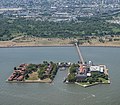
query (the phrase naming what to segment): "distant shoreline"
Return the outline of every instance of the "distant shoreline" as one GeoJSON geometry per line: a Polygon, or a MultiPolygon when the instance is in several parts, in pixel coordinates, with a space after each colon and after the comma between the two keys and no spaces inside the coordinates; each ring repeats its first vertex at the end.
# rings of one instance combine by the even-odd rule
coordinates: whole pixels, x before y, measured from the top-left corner
{"type": "MultiPolygon", "coordinates": [[[[0,48],[24,48],[37,47],[73,47],[75,45],[37,45],[39,46],[34,45],[32,46],[0,46],[0,48]]],[[[79,45],[79,47],[103,47],[116,48],[120,48],[120,46],[116,46],[112,45],[114,46],[110,46],[96,45],[79,45]]]]}
{"type": "MultiPolygon", "coordinates": [[[[75,42],[75,39],[71,39],[67,38],[66,39],[56,38],[43,38],[29,37],[19,36],[21,37],[17,37],[9,41],[0,41],[0,48],[14,48],[29,47],[73,47],[75,42]],[[25,39],[22,39],[23,38],[25,39]]],[[[109,47],[120,48],[120,41],[115,41],[109,42],[107,39],[104,43],[99,41],[98,39],[91,39],[91,43],[89,43],[85,41],[84,42],[84,43],[79,44],[79,46],[84,47],[109,47]]],[[[115,37],[118,38],[119,40],[119,37],[115,37]]]]}

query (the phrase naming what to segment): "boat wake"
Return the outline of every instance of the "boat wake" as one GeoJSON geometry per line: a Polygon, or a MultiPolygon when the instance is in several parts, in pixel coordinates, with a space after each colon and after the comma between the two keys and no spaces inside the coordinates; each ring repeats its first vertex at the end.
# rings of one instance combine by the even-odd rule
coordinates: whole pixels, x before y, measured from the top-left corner
{"type": "Polygon", "coordinates": [[[91,93],[92,97],[96,97],[93,93],[92,95],[91,93]]]}

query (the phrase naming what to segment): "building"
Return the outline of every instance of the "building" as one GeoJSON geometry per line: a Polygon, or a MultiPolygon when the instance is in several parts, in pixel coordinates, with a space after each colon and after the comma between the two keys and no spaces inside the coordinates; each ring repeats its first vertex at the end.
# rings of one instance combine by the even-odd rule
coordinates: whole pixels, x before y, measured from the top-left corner
{"type": "Polygon", "coordinates": [[[104,65],[100,65],[96,66],[97,65],[93,66],[90,66],[90,71],[93,72],[98,71],[102,73],[103,73],[106,68],[106,66],[104,65]]]}

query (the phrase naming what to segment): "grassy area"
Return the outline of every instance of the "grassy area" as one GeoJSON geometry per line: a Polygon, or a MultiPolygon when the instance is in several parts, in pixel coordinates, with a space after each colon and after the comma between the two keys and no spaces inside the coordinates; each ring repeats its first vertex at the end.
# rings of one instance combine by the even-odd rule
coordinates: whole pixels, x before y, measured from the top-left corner
{"type": "Polygon", "coordinates": [[[38,77],[38,73],[36,72],[31,73],[33,74],[29,74],[29,78],[24,82],[38,83],[36,82],[45,83],[49,83],[53,81],[49,78],[46,78],[42,80],[39,78],[38,77]]]}
{"type": "Polygon", "coordinates": [[[99,80],[102,80],[102,83],[108,83],[108,80],[107,80],[103,78],[99,78],[99,80]]]}
{"type": "MultiPolygon", "coordinates": [[[[62,46],[68,45],[70,46],[74,44],[75,42],[74,38],[46,38],[34,37],[22,36],[24,37],[20,36],[22,37],[17,37],[9,41],[0,41],[0,47],[18,46],[60,46],[64,45],[62,46]]],[[[120,46],[120,36],[113,36],[115,37],[108,36],[102,37],[94,36],[94,37],[93,39],[90,35],[88,38],[82,37],[84,38],[79,38],[82,40],[79,40],[80,45],[85,46],[120,46]]]]}
{"type": "Polygon", "coordinates": [[[112,28],[113,32],[118,33],[116,32],[120,32],[120,29],[118,28],[113,28],[113,30],[112,28]]]}
{"type": "Polygon", "coordinates": [[[82,82],[84,83],[80,82],[81,85],[90,85],[90,83],[88,82],[82,82]]]}
{"type": "Polygon", "coordinates": [[[94,82],[90,84],[89,82],[77,82],[75,83],[81,86],[86,87],[87,87],[99,84],[99,83],[102,84],[109,84],[109,80],[107,80],[103,78],[99,78],[99,80],[102,80],[102,83],[98,82],[94,82]]]}
{"type": "Polygon", "coordinates": [[[38,73],[36,72],[31,73],[33,74],[29,74],[29,78],[26,80],[38,80],[39,78],[38,77],[38,73]]]}
{"type": "Polygon", "coordinates": [[[80,82],[76,82],[74,83],[83,87],[88,87],[93,86],[99,84],[98,82],[95,82],[91,84],[87,82],[85,83],[80,82]]]}

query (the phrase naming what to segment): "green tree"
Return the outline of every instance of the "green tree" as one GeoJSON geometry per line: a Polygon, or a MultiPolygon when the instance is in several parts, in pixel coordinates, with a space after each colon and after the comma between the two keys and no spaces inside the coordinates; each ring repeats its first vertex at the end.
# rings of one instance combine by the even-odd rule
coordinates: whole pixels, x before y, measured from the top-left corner
{"type": "Polygon", "coordinates": [[[67,79],[68,79],[69,82],[75,82],[76,80],[75,74],[71,73],[72,74],[69,74],[67,79]]]}
{"type": "Polygon", "coordinates": [[[42,68],[38,70],[38,76],[40,79],[44,79],[44,74],[45,72],[43,68],[42,68]]]}

